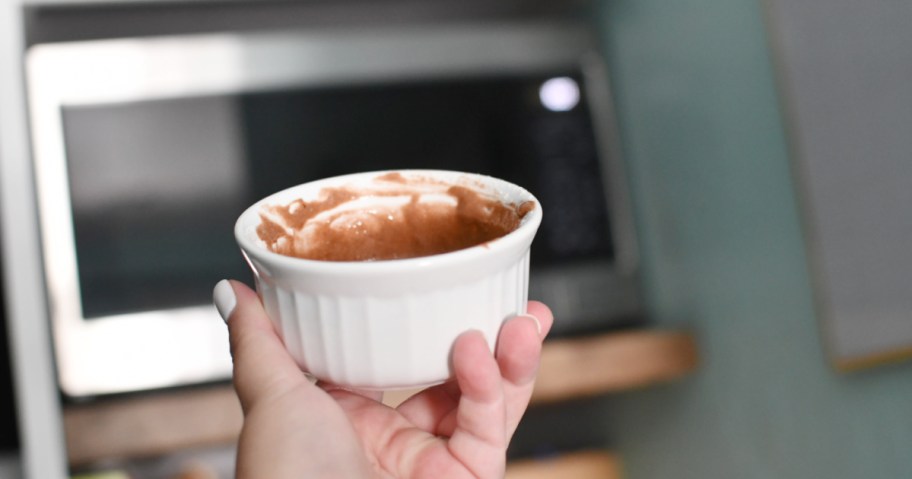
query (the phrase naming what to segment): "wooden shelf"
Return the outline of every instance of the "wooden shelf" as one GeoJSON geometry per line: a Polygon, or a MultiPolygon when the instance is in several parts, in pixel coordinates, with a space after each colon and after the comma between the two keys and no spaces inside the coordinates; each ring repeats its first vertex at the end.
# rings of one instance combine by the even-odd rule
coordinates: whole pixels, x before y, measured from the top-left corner
{"type": "MultiPolygon", "coordinates": [[[[230,385],[213,387],[67,406],[63,412],[69,462],[75,465],[106,459],[155,455],[184,448],[234,442],[239,432],[242,421],[240,407],[230,385]]],[[[532,400],[534,405],[631,389],[681,377],[693,370],[697,364],[696,346],[691,336],[687,333],[656,331],[633,331],[570,339],[549,340],[544,347],[539,376],[532,400]]],[[[386,394],[385,403],[395,405],[408,397],[414,390],[386,394]]],[[[583,477],[587,476],[565,475],[560,477],[583,477]]]]}
{"type": "Polygon", "coordinates": [[[78,465],[105,459],[149,456],[187,448],[232,442],[237,438],[241,428],[242,416],[240,405],[231,386],[218,386],[209,388],[104,401],[92,404],[67,406],[64,411],[64,425],[68,458],[71,465],[78,465]]]}
{"type": "Polygon", "coordinates": [[[616,457],[609,453],[601,451],[582,451],[544,459],[515,461],[509,464],[506,472],[505,479],[561,479],[565,478],[580,479],[620,479],[622,475],[620,462],[616,457]]]}
{"type": "Polygon", "coordinates": [[[660,331],[632,331],[606,334],[575,339],[549,340],[543,352],[539,373],[532,399],[532,403],[544,403],[633,389],[682,377],[694,370],[699,362],[695,340],[688,333],[660,331]]]}
{"type": "MultiPolygon", "coordinates": [[[[698,361],[697,347],[693,338],[689,333],[665,331],[630,331],[571,339],[548,340],[543,350],[539,373],[531,401],[533,405],[639,388],[685,376],[696,368],[698,361]]],[[[383,399],[386,404],[394,407],[418,391],[406,390],[387,393],[383,399]]]]}

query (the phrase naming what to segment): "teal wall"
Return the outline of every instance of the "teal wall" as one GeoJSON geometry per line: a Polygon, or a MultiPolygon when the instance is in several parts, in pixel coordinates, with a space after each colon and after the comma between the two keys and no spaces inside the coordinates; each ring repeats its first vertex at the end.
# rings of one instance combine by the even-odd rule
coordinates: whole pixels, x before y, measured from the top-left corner
{"type": "Polygon", "coordinates": [[[761,2],[753,0],[599,0],[597,14],[612,77],[624,151],[628,163],[640,231],[647,296],[654,317],[662,326],[690,328],[697,334],[703,362],[699,371],[685,381],[609,398],[608,429],[632,479],[798,478],[912,478],[912,364],[904,363],[847,375],[834,372],[826,361],[815,318],[797,208],[791,182],[785,133],[779,108],[761,2]]]}

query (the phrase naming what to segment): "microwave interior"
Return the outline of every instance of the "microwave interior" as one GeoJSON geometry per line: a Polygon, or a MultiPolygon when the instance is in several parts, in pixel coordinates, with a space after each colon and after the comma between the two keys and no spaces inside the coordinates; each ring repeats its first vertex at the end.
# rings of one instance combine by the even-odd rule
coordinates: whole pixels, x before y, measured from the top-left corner
{"type": "MultiPolygon", "coordinates": [[[[233,238],[234,221],[247,206],[271,193],[307,181],[354,172],[396,169],[444,169],[484,173],[527,187],[543,204],[544,220],[532,248],[530,298],[543,300],[555,310],[557,335],[615,326],[638,316],[639,308],[631,264],[631,226],[619,200],[624,187],[605,123],[607,88],[579,60],[583,49],[574,43],[565,61],[547,61],[515,68],[477,67],[390,76],[236,84],[218,87],[79,97],[79,93],[51,95],[41,76],[52,62],[43,57],[29,73],[35,107],[36,154],[41,216],[56,218],[65,228],[42,219],[57,357],[78,354],[77,342],[105,335],[111,351],[94,351],[96,362],[58,361],[62,391],[73,397],[145,389],[227,378],[231,367],[222,326],[210,305],[212,286],[222,278],[252,279],[233,238]],[[182,365],[161,357],[186,354],[186,348],[197,348],[205,365],[191,371],[160,371],[182,365]],[[105,379],[98,379],[100,365],[132,360],[144,363],[131,371],[157,371],[131,382],[117,376],[131,373],[126,367],[109,370],[105,379]],[[170,324],[167,335],[141,333],[157,321],[170,324]]],[[[183,75],[204,75],[196,64],[178,62],[170,66],[183,75]]],[[[109,58],[113,76],[124,65],[109,58]]]]}

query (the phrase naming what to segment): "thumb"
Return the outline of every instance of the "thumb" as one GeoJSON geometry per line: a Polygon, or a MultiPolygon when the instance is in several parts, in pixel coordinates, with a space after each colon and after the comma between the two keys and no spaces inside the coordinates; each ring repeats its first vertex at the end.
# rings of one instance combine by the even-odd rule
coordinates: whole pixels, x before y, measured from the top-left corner
{"type": "Polygon", "coordinates": [[[237,281],[222,280],[215,287],[213,296],[216,307],[228,325],[230,349],[233,360],[233,383],[243,409],[246,413],[255,403],[280,395],[307,380],[304,375],[288,352],[267,315],[257,294],[245,285],[237,281]]]}

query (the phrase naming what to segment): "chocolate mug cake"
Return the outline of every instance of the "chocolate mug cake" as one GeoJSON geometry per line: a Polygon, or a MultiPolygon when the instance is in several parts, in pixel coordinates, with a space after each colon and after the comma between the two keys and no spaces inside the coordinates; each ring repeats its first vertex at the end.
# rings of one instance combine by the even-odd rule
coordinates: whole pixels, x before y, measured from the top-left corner
{"type": "Polygon", "coordinates": [[[298,199],[284,205],[268,205],[261,212],[261,223],[257,230],[258,236],[272,252],[306,259],[330,261],[370,261],[411,258],[445,253],[479,245],[503,236],[516,229],[525,215],[534,208],[534,203],[529,201],[516,204],[502,202],[468,186],[451,184],[429,178],[415,177],[406,178],[397,172],[376,177],[371,184],[354,186],[347,185],[324,188],[317,199],[309,201],[298,199]]]}

